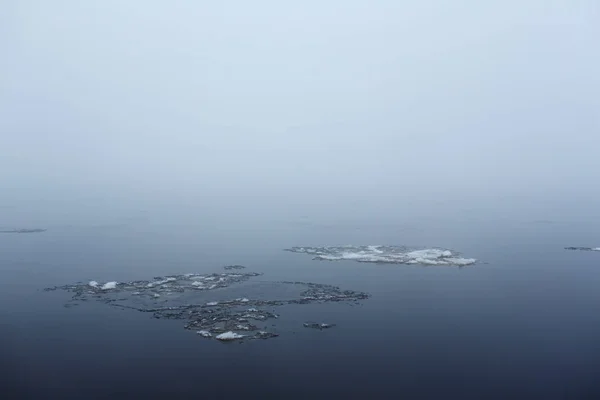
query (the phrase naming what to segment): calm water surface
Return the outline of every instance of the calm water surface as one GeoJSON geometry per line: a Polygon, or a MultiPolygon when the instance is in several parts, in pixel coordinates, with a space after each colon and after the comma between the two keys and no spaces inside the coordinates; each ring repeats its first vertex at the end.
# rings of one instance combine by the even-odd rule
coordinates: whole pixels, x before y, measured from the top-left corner
{"type": "Polygon", "coordinates": [[[238,396],[285,399],[346,398],[528,398],[559,399],[600,398],[600,253],[562,251],[567,245],[600,246],[596,222],[542,221],[429,220],[398,223],[343,221],[325,223],[303,220],[240,226],[165,225],[147,222],[91,226],[57,225],[40,234],[4,234],[0,236],[0,294],[2,387],[11,398],[143,398],[151,395],[166,398],[234,398],[238,396]],[[208,341],[182,328],[182,321],[153,320],[148,314],[116,309],[97,302],[64,308],[68,293],[41,291],[44,287],[94,279],[124,281],[178,273],[219,271],[223,264],[245,264],[250,271],[264,272],[264,280],[298,280],[332,284],[371,293],[373,297],[357,306],[342,304],[288,306],[278,309],[283,318],[277,323],[282,336],[272,340],[230,344],[208,341]],[[339,244],[379,244],[438,246],[452,248],[483,262],[468,268],[377,265],[348,262],[316,262],[306,255],[283,252],[285,247],[339,244]],[[336,323],[338,327],[322,332],[301,328],[306,319],[336,323]]]}

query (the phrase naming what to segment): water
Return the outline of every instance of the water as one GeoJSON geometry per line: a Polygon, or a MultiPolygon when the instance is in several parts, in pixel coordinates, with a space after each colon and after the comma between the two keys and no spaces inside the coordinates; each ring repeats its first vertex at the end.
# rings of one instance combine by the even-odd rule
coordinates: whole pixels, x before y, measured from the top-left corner
{"type": "Polygon", "coordinates": [[[384,221],[367,222],[353,219],[323,222],[309,219],[211,227],[195,223],[164,224],[141,221],[103,226],[50,224],[46,233],[0,235],[0,294],[2,385],[5,393],[19,394],[17,398],[141,398],[152,396],[175,398],[233,398],[237,396],[272,398],[545,398],[597,398],[600,394],[597,378],[600,364],[600,253],[565,251],[564,246],[599,246],[596,220],[551,221],[462,219],[451,217],[440,220],[384,221]],[[373,294],[358,306],[343,304],[283,305],[280,337],[271,340],[224,344],[204,339],[182,327],[181,321],[155,320],[145,313],[117,309],[95,301],[65,309],[68,293],[41,291],[46,287],[81,281],[123,281],[190,272],[212,273],[229,264],[244,264],[248,271],[262,272],[265,280],[297,280],[329,284],[373,294]],[[435,246],[453,249],[482,261],[471,267],[384,265],[359,263],[351,261],[313,261],[309,255],[281,251],[292,246],[344,245],[368,245],[373,244],[435,246]],[[336,323],[333,329],[319,330],[303,328],[303,321],[336,323]]]}

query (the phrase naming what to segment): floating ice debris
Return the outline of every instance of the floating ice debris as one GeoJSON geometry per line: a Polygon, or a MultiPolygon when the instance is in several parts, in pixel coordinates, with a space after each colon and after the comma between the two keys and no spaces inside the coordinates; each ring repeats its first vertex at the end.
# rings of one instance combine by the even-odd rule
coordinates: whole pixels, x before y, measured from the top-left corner
{"type": "Polygon", "coordinates": [[[260,331],[255,334],[254,338],[259,339],[267,339],[279,336],[280,335],[272,332],[262,331],[260,331]]]}
{"type": "Polygon", "coordinates": [[[322,330],[323,329],[328,329],[336,326],[335,325],[335,324],[320,323],[308,322],[306,323],[304,323],[303,326],[307,328],[318,329],[322,330]]]}
{"type": "Polygon", "coordinates": [[[14,229],[10,230],[1,230],[0,233],[39,233],[47,231],[47,229],[14,229]]]}
{"type": "Polygon", "coordinates": [[[367,246],[342,246],[320,247],[294,247],[285,250],[297,253],[304,253],[312,255],[314,260],[338,261],[341,260],[351,260],[359,262],[372,263],[411,264],[432,265],[440,265],[463,266],[475,264],[478,260],[471,258],[462,258],[459,253],[447,249],[433,248],[419,249],[395,246],[386,246],[371,245],[367,246]]]}
{"type": "Polygon", "coordinates": [[[230,341],[244,338],[246,336],[244,335],[238,334],[232,331],[228,331],[228,332],[223,333],[216,336],[217,341],[218,340],[225,341],[230,341]]]}
{"type": "Polygon", "coordinates": [[[565,247],[566,250],[570,250],[587,251],[596,251],[600,252],[600,247],[594,247],[596,248],[588,247],[565,247]]]}
{"type": "Polygon", "coordinates": [[[226,270],[238,270],[245,269],[245,267],[241,265],[229,265],[224,267],[222,267],[226,270]]]}
{"type": "Polygon", "coordinates": [[[207,338],[211,338],[212,336],[212,335],[209,331],[205,330],[200,330],[202,331],[197,331],[197,334],[201,335],[203,337],[207,338]]]}
{"type": "Polygon", "coordinates": [[[99,284],[98,283],[97,281],[90,281],[88,284],[89,286],[93,288],[97,288],[99,284]]]}
{"type": "Polygon", "coordinates": [[[236,329],[239,330],[245,330],[247,331],[252,329],[252,327],[247,325],[242,325],[240,324],[236,326],[236,329]]]}
{"type": "MultiPolygon", "coordinates": [[[[111,306],[149,313],[156,319],[177,319],[185,321],[184,328],[196,332],[203,337],[216,339],[220,335],[227,339],[232,334],[238,335],[233,340],[269,339],[279,335],[264,326],[265,322],[279,317],[276,313],[264,309],[295,304],[310,304],[332,302],[356,303],[369,297],[367,293],[344,290],[331,285],[302,282],[271,282],[259,281],[253,286],[245,281],[260,275],[259,273],[239,273],[233,274],[191,274],[170,276],[168,284],[150,285],[167,279],[158,277],[151,281],[109,282],[104,284],[87,282],[50,288],[45,290],[63,290],[74,294],[68,305],[87,300],[101,301],[111,306]],[[213,284],[222,290],[215,292],[208,290],[198,290],[196,283],[206,278],[217,278],[223,281],[213,284]],[[244,291],[253,296],[245,297],[227,296],[230,286],[244,282],[244,291]],[[274,288],[273,298],[269,298],[269,292],[265,287],[274,288]],[[211,336],[203,335],[202,332],[208,332],[211,336]]],[[[318,324],[320,329],[324,329],[330,325],[318,324]]]]}
{"type": "Polygon", "coordinates": [[[161,280],[153,282],[148,283],[147,286],[148,287],[152,287],[162,285],[167,283],[176,281],[176,278],[172,277],[168,277],[168,278],[161,280]]]}
{"type": "Polygon", "coordinates": [[[100,289],[105,290],[107,290],[116,289],[117,285],[117,282],[113,282],[108,282],[103,285],[100,289]]]}

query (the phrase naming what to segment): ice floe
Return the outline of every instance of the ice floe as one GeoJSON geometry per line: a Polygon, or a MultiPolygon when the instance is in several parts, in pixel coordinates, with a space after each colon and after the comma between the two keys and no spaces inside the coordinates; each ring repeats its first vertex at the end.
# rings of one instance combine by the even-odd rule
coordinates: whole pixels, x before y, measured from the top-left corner
{"type": "Polygon", "coordinates": [[[570,246],[572,247],[565,247],[566,250],[570,250],[585,251],[595,251],[600,252],[600,247],[576,247],[570,246]]]}
{"type": "Polygon", "coordinates": [[[297,253],[305,253],[313,256],[314,260],[336,261],[345,260],[351,260],[359,262],[371,263],[410,264],[450,266],[465,266],[474,264],[478,261],[473,258],[464,258],[457,252],[451,250],[439,248],[423,248],[419,249],[397,246],[368,245],[366,246],[337,246],[315,247],[293,247],[285,250],[297,253]]]}
{"type": "Polygon", "coordinates": [[[226,270],[238,270],[245,269],[245,266],[239,265],[231,265],[223,267],[226,270]]]}
{"type": "MultiPolygon", "coordinates": [[[[331,302],[355,304],[370,297],[367,293],[341,289],[332,285],[305,282],[287,281],[268,282],[263,280],[252,283],[247,281],[262,274],[252,272],[238,273],[172,275],[147,281],[143,280],[117,283],[113,281],[102,284],[96,281],[64,285],[46,289],[47,291],[62,290],[72,293],[72,297],[67,306],[75,305],[88,300],[100,301],[114,307],[148,313],[157,319],[176,319],[185,321],[184,328],[195,332],[208,339],[244,341],[248,340],[273,338],[279,335],[273,322],[280,317],[273,310],[279,306],[326,303],[331,302]],[[198,282],[205,282],[207,277],[215,288],[223,289],[218,291],[207,290],[198,290],[198,282]],[[249,297],[240,297],[241,290],[249,297]],[[270,328],[266,327],[267,321],[271,321],[270,328]],[[235,289],[231,286],[244,283],[235,289]]],[[[318,324],[318,329],[324,329],[334,325],[326,324],[318,324]]]]}
{"type": "Polygon", "coordinates": [[[45,232],[48,230],[46,229],[34,228],[36,229],[18,229],[4,230],[0,230],[0,233],[40,233],[45,232]]]}

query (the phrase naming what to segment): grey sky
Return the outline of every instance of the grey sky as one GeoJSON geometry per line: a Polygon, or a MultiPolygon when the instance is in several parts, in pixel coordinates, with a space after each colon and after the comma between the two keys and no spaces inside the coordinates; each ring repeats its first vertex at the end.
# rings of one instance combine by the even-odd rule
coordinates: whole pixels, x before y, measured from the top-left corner
{"type": "Polygon", "coordinates": [[[600,101],[599,3],[593,0],[425,1],[180,1],[118,0],[86,1],[4,0],[0,5],[0,201],[7,203],[29,196],[57,205],[90,198],[103,204],[153,197],[190,207],[206,197],[232,208],[252,199],[274,207],[310,205],[349,209],[427,203],[433,198],[490,200],[502,196],[561,196],[598,200],[600,101]]]}

